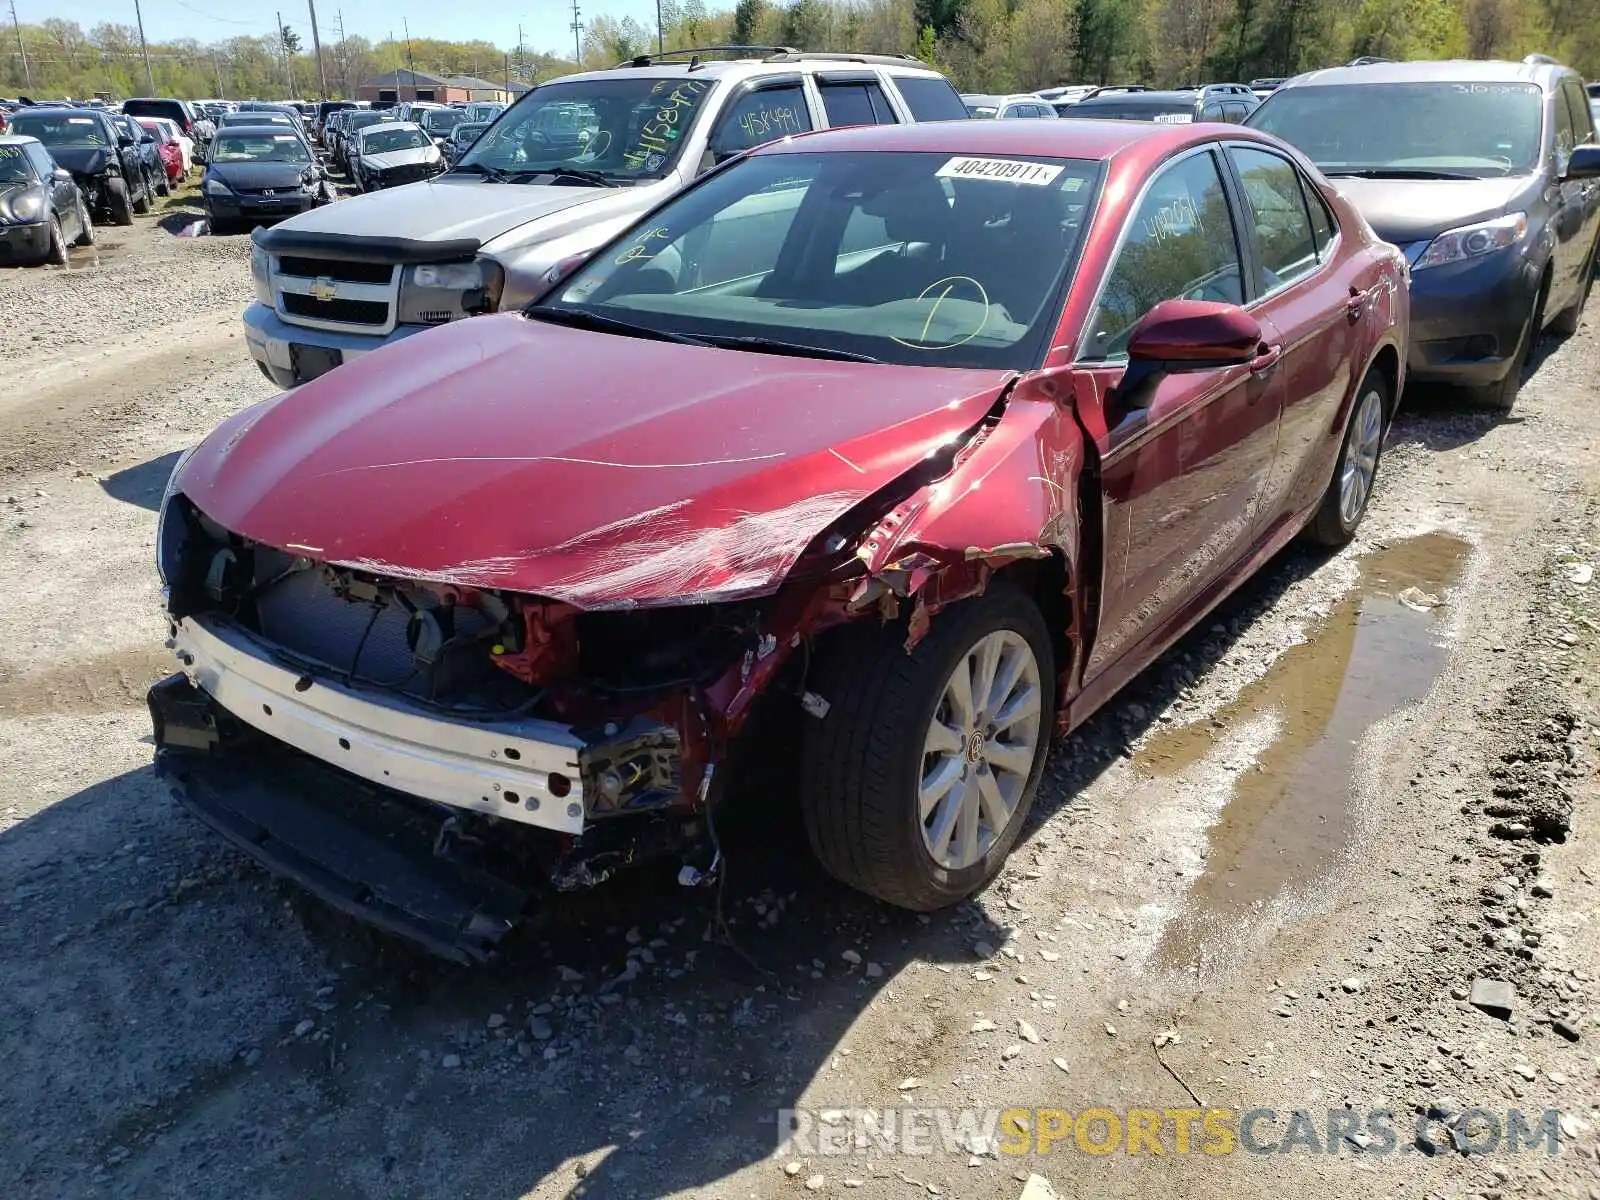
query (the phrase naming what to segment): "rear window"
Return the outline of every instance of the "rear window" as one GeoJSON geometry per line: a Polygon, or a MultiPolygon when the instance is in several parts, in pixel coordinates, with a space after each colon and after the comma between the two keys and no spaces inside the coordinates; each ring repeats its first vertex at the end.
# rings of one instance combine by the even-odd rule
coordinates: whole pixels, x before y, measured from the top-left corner
{"type": "Polygon", "coordinates": [[[894,80],[914,119],[919,122],[966,120],[969,114],[959,95],[951,84],[943,78],[931,76],[895,76],[894,80]]]}
{"type": "Polygon", "coordinates": [[[124,103],[123,111],[126,116],[143,116],[164,117],[176,121],[180,127],[186,129],[189,123],[189,119],[183,105],[175,100],[129,100],[124,103]]]}
{"type": "Polygon", "coordinates": [[[1194,119],[1192,107],[1165,106],[1131,103],[1080,103],[1069,108],[1063,115],[1076,118],[1152,122],[1162,124],[1191,124],[1194,119]]]}

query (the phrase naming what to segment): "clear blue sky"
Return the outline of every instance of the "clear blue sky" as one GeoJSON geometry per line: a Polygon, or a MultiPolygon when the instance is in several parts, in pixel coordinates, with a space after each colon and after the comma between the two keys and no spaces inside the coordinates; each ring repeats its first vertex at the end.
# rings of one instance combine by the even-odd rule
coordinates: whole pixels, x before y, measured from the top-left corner
{"type": "MultiPolygon", "coordinates": [[[[571,0],[495,0],[489,4],[462,3],[457,0],[401,0],[317,0],[318,22],[325,45],[336,38],[335,23],[342,9],[346,34],[379,42],[388,36],[403,37],[402,19],[409,21],[411,36],[455,40],[485,39],[506,50],[516,46],[519,21],[528,49],[572,55],[571,0]]],[[[310,45],[310,21],[305,0],[140,0],[147,38],[157,41],[191,37],[206,43],[235,36],[271,34],[275,12],[281,8],[285,21],[301,32],[307,50],[310,45]]],[[[86,30],[101,21],[135,25],[134,0],[49,0],[16,0],[17,16],[25,23],[37,23],[54,16],[75,20],[86,30]]],[[[655,0],[579,0],[582,21],[601,14],[620,19],[631,15],[652,30],[655,22],[655,0]]]]}

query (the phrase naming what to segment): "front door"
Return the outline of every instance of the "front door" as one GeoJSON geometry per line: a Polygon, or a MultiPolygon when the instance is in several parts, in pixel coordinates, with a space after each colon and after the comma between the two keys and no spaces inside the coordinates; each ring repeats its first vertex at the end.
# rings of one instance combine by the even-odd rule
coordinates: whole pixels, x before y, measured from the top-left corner
{"type": "MultiPolygon", "coordinates": [[[[1084,671],[1085,686],[1141,643],[1158,646],[1190,617],[1197,599],[1250,547],[1259,503],[1273,460],[1282,392],[1273,330],[1264,324],[1262,352],[1253,364],[1167,375],[1142,407],[1131,409],[1113,394],[1100,405],[1105,428],[1091,430],[1101,458],[1104,557],[1100,620],[1084,671]]],[[[1082,356],[1093,386],[1103,398],[1123,371],[1127,338],[1134,325],[1159,301],[1178,297],[1241,304],[1247,299],[1240,237],[1215,146],[1189,152],[1161,169],[1140,202],[1106,282],[1082,356]]]]}

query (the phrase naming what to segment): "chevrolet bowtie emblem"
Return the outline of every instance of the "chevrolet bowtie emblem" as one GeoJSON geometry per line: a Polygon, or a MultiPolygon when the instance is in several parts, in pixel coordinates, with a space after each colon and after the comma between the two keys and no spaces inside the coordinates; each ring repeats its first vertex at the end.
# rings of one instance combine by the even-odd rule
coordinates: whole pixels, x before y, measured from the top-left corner
{"type": "Polygon", "coordinates": [[[322,302],[332,301],[337,296],[337,286],[330,277],[319,277],[312,284],[310,290],[313,297],[322,302]]]}

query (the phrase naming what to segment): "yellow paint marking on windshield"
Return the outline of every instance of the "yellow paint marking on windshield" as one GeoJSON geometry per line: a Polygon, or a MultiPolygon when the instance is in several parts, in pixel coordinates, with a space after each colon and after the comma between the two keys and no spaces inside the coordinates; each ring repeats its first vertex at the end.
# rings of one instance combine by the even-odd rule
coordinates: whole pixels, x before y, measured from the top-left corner
{"type": "Polygon", "coordinates": [[[935,300],[934,304],[928,313],[919,341],[926,343],[932,323],[940,305],[953,289],[955,285],[951,281],[944,289],[935,300]]]}

